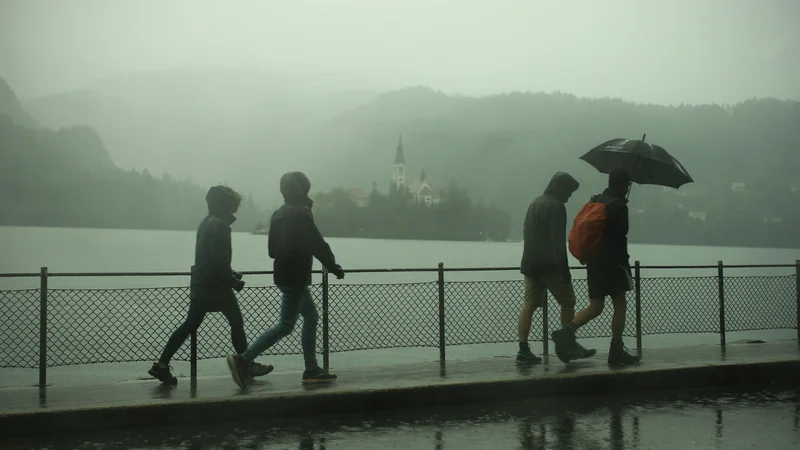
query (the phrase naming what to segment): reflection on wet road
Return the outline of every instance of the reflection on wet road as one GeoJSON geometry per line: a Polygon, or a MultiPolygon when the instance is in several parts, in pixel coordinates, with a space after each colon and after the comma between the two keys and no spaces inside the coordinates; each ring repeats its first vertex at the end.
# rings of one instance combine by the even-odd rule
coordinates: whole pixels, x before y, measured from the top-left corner
{"type": "Polygon", "coordinates": [[[160,428],[33,440],[19,440],[5,443],[4,448],[66,448],[207,449],[297,449],[301,450],[368,449],[588,449],[636,450],[641,449],[736,449],[752,448],[776,450],[800,448],[800,388],[776,388],[769,389],[715,392],[703,391],[655,394],[648,396],[633,396],[539,399],[515,403],[374,413],[364,416],[317,417],[305,420],[265,421],[252,420],[246,423],[229,423],[183,428],[160,428]]]}

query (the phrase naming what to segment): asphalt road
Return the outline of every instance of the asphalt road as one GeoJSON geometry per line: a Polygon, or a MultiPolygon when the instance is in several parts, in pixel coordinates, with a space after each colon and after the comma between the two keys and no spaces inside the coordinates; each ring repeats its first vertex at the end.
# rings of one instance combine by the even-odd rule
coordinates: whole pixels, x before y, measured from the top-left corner
{"type": "Polygon", "coordinates": [[[9,449],[98,449],[102,448],[169,449],[296,449],[304,450],[421,449],[611,449],[615,450],[660,449],[768,449],[775,450],[800,448],[800,387],[776,387],[757,390],[689,391],[632,396],[541,399],[521,402],[452,408],[446,407],[421,410],[394,411],[366,416],[320,416],[304,420],[228,422],[222,416],[218,425],[177,428],[169,427],[7,441],[1,447],[9,449]]]}

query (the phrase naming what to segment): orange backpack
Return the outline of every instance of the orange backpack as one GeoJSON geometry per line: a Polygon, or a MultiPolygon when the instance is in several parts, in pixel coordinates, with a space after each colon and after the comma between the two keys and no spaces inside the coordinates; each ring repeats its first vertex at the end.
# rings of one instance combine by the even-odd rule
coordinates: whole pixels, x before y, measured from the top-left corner
{"type": "Polygon", "coordinates": [[[583,266],[596,255],[600,247],[606,222],[606,203],[598,202],[594,196],[588,203],[583,206],[576,216],[568,240],[570,252],[583,266]]]}

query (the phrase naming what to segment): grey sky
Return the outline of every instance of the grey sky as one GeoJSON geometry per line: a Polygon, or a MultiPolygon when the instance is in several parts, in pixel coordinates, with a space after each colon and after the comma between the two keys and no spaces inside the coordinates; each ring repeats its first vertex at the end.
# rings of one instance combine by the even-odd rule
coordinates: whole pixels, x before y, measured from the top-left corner
{"type": "Polygon", "coordinates": [[[481,95],[518,90],[545,91],[560,90],[587,96],[614,96],[642,102],[669,103],[735,102],[755,96],[800,97],[800,0],[578,0],[560,1],[464,0],[230,1],[182,0],[0,0],[0,72],[23,97],[74,89],[91,80],[116,72],[196,66],[251,66],[284,73],[331,73],[339,86],[390,89],[422,84],[450,93],[481,95]]]}

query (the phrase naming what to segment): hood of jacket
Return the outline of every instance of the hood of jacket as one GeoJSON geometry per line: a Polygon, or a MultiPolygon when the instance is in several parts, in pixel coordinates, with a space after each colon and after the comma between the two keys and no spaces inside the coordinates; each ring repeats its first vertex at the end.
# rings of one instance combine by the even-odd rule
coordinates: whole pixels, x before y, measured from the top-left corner
{"type": "Polygon", "coordinates": [[[579,182],[572,176],[565,172],[558,172],[553,175],[544,193],[551,195],[565,204],[569,198],[579,187],[579,182]]]}
{"type": "Polygon", "coordinates": [[[314,203],[308,196],[311,186],[310,180],[301,172],[290,172],[283,175],[280,181],[280,191],[286,204],[301,205],[311,207],[314,203]]]}
{"type": "Polygon", "coordinates": [[[231,188],[219,185],[210,188],[206,196],[206,200],[209,214],[224,218],[233,223],[237,218],[232,214],[238,207],[241,202],[241,196],[231,188]]]}

